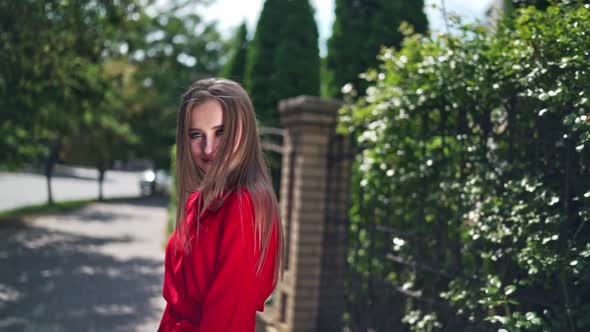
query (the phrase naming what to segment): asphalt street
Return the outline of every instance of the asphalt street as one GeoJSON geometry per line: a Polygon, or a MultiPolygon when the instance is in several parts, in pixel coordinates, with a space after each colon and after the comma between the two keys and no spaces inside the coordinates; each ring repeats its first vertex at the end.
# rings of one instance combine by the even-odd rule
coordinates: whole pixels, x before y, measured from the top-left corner
{"type": "Polygon", "coordinates": [[[156,331],[164,305],[161,295],[163,271],[163,247],[167,200],[160,197],[147,197],[114,202],[95,203],[73,212],[33,217],[22,223],[6,227],[0,227],[0,331],[30,332],[95,331],[156,331]]]}

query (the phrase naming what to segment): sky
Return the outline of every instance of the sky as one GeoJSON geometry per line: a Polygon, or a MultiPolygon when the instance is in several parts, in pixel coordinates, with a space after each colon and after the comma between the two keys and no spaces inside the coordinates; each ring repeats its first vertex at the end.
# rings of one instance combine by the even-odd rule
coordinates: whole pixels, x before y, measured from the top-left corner
{"type": "MultiPolygon", "coordinates": [[[[262,7],[264,0],[216,0],[213,4],[206,8],[202,12],[204,18],[210,21],[217,20],[219,29],[224,36],[228,37],[232,35],[242,21],[246,20],[250,35],[255,29],[256,23],[262,7]]],[[[315,9],[315,18],[318,25],[319,35],[320,53],[324,56],[326,51],[325,47],[326,41],[330,36],[334,19],[334,0],[309,0],[315,9]]],[[[447,12],[452,15],[459,15],[465,22],[469,22],[479,19],[484,19],[486,10],[490,7],[492,0],[446,0],[446,4],[447,12]]],[[[434,33],[444,31],[444,21],[442,17],[440,7],[443,0],[425,0],[425,11],[428,17],[430,28],[434,33]],[[433,8],[433,4],[439,7],[439,8],[433,8]]]]}

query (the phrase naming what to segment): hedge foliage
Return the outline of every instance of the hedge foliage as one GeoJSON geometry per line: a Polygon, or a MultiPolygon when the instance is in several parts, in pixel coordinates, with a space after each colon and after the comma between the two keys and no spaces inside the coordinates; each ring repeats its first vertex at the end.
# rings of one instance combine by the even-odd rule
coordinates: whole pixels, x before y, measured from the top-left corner
{"type": "Polygon", "coordinates": [[[563,2],[540,11],[532,7],[519,10],[515,18],[493,32],[481,26],[459,25],[458,33],[429,38],[418,35],[408,36],[400,50],[386,49],[380,54],[381,67],[364,75],[370,85],[364,98],[342,109],[341,130],[354,134],[361,150],[356,161],[350,228],[351,244],[348,259],[350,270],[348,319],[351,325],[394,331],[402,319],[410,331],[590,331],[590,325],[590,148],[590,6],[563,2]]]}

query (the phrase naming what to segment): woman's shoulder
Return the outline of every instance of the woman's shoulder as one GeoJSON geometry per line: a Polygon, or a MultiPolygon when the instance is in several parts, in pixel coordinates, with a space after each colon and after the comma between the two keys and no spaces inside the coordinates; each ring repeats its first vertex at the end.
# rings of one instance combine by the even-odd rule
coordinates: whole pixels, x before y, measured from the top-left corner
{"type": "MultiPolygon", "coordinates": [[[[197,199],[198,199],[200,195],[200,192],[196,191],[195,191],[193,192],[188,193],[188,197],[185,198],[184,209],[184,211],[185,215],[189,215],[195,211],[197,199]]],[[[183,204],[180,202],[178,202],[178,204],[183,204]]]]}
{"type": "Polygon", "coordinates": [[[245,210],[243,209],[252,210],[253,206],[252,196],[247,188],[242,188],[233,190],[228,194],[223,205],[225,207],[233,210],[237,209],[238,210],[245,210]]]}
{"type": "Polygon", "coordinates": [[[188,197],[187,200],[187,207],[190,206],[194,206],[194,205],[196,201],[200,195],[200,192],[198,191],[192,191],[194,192],[190,192],[188,197]]]}

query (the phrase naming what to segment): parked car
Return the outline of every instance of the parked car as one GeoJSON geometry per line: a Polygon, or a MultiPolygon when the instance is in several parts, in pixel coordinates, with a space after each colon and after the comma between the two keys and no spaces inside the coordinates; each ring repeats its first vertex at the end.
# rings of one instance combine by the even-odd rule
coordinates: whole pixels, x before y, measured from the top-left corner
{"type": "Polygon", "coordinates": [[[168,195],[171,193],[172,185],[172,177],[164,170],[160,170],[146,169],[141,175],[139,182],[140,190],[142,195],[148,195],[161,194],[168,195]]]}

